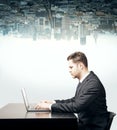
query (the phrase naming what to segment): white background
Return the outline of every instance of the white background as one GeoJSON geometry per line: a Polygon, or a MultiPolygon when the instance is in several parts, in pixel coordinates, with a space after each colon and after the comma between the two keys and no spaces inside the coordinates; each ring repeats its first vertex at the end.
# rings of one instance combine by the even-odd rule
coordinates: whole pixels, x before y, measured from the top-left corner
{"type": "MultiPolygon", "coordinates": [[[[20,91],[22,87],[26,88],[28,96],[30,102],[37,102],[43,99],[61,99],[68,98],[74,96],[76,88],[78,82],[77,79],[72,79],[72,78],[68,71],[68,66],[66,58],[71,53],[75,51],[83,51],[87,56],[89,63],[89,69],[95,72],[98,76],[102,82],[105,87],[107,96],[107,100],[108,110],[113,111],[117,114],[117,106],[116,102],[117,98],[117,36],[107,35],[99,35],[96,44],[94,41],[93,37],[87,37],[87,45],[80,45],[78,41],[53,41],[55,40],[47,41],[36,41],[36,42],[26,39],[15,38],[9,37],[0,37],[0,107],[12,102],[23,102],[22,96],[20,91]]],[[[117,117],[115,117],[111,126],[111,130],[116,130],[117,126],[117,117]]]]}

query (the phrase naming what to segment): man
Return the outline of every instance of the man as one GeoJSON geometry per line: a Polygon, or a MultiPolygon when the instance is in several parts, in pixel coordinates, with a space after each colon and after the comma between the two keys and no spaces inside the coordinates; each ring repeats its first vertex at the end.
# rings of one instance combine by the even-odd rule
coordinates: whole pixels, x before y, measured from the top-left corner
{"type": "Polygon", "coordinates": [[[36,109],[44,108],[45,109],[49,109],[53,112],[68,112],[77,113],[78,115],[78,130],[104,130],[107,123],[108,115],[106,101],[106,94],[103,85],[100,80],[93,71],[89,71],[88,68],[88,63],[87,58],[85,54],[81,52],[75,52],[71,54],[67,57],[67,59],[69,67],[69,71],[73,78],[77,78],[79,81],[76,91],[75,95],[73,98],[64,100],[47,101],[43,101],[39,103],[36,105],[36,109]]]}

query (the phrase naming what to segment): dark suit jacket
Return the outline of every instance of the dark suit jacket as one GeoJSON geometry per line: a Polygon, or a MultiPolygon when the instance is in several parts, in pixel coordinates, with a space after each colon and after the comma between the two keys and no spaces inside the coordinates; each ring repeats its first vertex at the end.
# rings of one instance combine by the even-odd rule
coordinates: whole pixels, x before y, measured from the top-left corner
{"type": "Polygon", "coordinates": [[[91,71],[90,73],[83,81],[80,85],[81,86],[77,86],[76,92],[74,97],[70,99],[62,100],[56,100],[56,103],[51,106],[52,112],[69,112],[78,113],[79,120],[85,124],[96,124],[100,121],[102,120],[103,123],[104,119],[106,119],[107,111],[106,101],[106,97],[105,90],[101,82],[97,76],[91,71]]]}

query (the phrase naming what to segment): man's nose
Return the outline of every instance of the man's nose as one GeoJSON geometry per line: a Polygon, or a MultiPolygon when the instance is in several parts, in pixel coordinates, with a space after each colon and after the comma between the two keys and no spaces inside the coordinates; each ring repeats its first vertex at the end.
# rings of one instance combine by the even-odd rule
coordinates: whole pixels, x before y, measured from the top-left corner
{"type": "Polygon", "coordinates": [[[69,73],[71,73],[71,70],[69,70],[69,73]]]}

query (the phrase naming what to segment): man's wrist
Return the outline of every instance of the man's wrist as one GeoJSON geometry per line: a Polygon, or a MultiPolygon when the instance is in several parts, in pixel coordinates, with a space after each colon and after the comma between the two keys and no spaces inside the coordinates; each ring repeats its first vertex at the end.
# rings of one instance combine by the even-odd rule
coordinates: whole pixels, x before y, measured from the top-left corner
{"type": "Polygon", "coordinates": [[[51,108],[52,104],[49,104],[49,110],[51,110],[51,108]]]}
{"type": "Polygon", "coordinates": [[[57,102],[55,101],[54,99],[53,104],[57,102]]]}
{"type": "Polygon", "coordinates": [[[51,110],[51,108],[52,104],[56,103],[56,101],[51,102],[53,103],[51,104],[49,104],[49,110],[51,110]]]}

